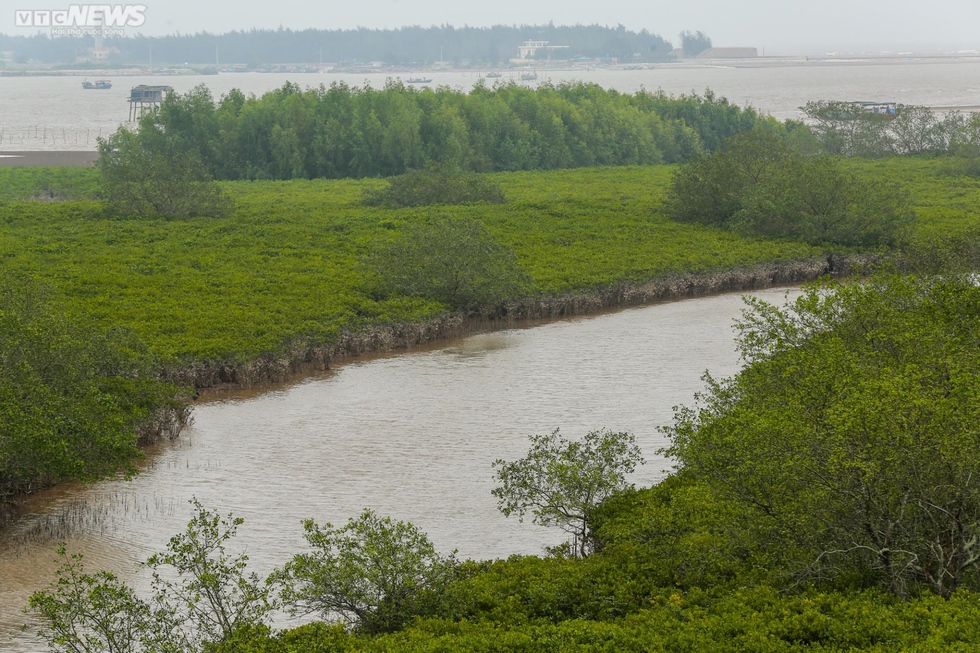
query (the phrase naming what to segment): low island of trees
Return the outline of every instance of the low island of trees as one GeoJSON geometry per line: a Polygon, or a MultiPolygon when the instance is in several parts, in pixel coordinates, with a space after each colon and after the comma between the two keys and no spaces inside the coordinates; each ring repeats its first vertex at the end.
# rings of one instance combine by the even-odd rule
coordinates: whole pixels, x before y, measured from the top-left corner
{"type": "Polygon", "coordinates": [[[382,89],[353,87],[340,83],[306,89],[290,83],[258,98],[233,90],[216,101],[206,87],[167,97],[160,110],[145,117],[139,130],[162,134],[168,147],[178,149],[218,180],[370,177],[399,175],[433,162],[479,172],[682,162],[701,151],[715,151],[728,137],[765,123],[779,124],[749,108],[737,107],[711,94],[676,97],[644,91],[626,95],[591,84],[544,84],[534,89],[512,83],[492,86],[480,83],[468,93],[444,87],[433,90],[408,87],[391,80],[382,89]]]}

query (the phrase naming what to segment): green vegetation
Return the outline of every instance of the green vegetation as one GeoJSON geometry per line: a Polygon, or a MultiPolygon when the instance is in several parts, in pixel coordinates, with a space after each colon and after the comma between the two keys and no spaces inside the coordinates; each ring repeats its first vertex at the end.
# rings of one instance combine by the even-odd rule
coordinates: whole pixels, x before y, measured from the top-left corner
{"type": "Polygon", "coordinates": [[[51,587],[34,593],[30,599],[30,609],[42,619],[44,627],[37,633],[54,651],[68,653],[100,653],[165,651],[190,653],[230,638],[242,629],[264,621],[277,605],[270,586],[247,572],[247,555],[231,555],[225,547],[244,520],[232,516],[222,517],[193,499],[194,514],[185,531],[171,538],[166,551],[151,556],[145,564],[153,573],[153,598],[144,600],[109,572],[86,573],[79,554],[68,555],[64,546],[59,547],[59,556],[64,560],[51,587]]]}
{"type": "Polygon", "coordinates": [[[403,628],[416,617],[428,613],[442,599],[446,586],[453,578],[457,564],[454,555],[444,556],[438,554],[426,535],[412,524],[380,517],[366,509],[360,517],[350,519],[346,526],[338,529],[329,524],[320,526],[310,519],[304,523],[305,537],[313,552],[296,555],[276,576],[283,589],[283,602],[294,615],[315,613],[325,620],[339,619],[361,633],[372,634],[394,632],[403,628]]]}
{"type": "Polygon", "coordinates": [[[778,122],[709,94],[676,97],[642,91],[629,96],[591,84],[543,84],[534,89],[511,83],[490,87],[480,82],[468,93],[443,87],[434,90],[409,87],[391,80],[381,89],[350,87],[342,83],[303,90],[291,83],[257,98],[233,90],[216,102],[204,85],[184,95],[171,94],[159,110],[145,118],[140,129],[156,128],[176,149],[201,160],[209,173],[218,179],[353,178],[398,175],[432,162],[483,172],[682,162],[701,150],[713,151],[728,137],[764,123],[781,130],[778,122]]]}
{"type": "Polygon", "coordinates": [[[757,130],[732,137],[723,147],[710,156],[702,157],[680,168],[675,175],[667,199],[668,213],[677,220],[727,228],[749,235],[799,240],[814,245],[836,245],[868,247],[896,244],[915,217],[908,203],[908,198],[897,183],[853,179],[840,160],[826,156],[804,156],[795,151],[784,138],[768,130],[757,130]]]}
{"type": "Polygon", "coordinates": [[[495,479],[501,484],[491,492],[499,499],[498,506],[505,517],[515,513],[522,521],[527,512],[534,514],[534,523],[546,526],[556,526],[572,536],[572,541],[556,550],[575,556],[584,557],[593,551],[595,543],[591,527],[595,510],[608,498],[633,487],[626,479],[643,460],[633,435],[625,432],[591,431],[580,441],[569,441],[562,437],[557,429],[550,434],[530,436],[531,447],[526,457],[512,462],[499,459],[494,463],[495,479]]]}
{"type": "Polygon", "coordinates": [[[826,154],[875,158],[897,155],[956,155],[974,161],[980,153],[980,118],[975,114],[968,116],[956,111],[939,114],[924,106],[898,105],[891,109],[880,106],[876,108],[844,101],[811,101],[801,108],[807,117],[810,128],[821,148],[826,154]]]}
{"type": "Polygon", "coordinates": [[[508,300],[516,299],[527,286],[527,278],[519,269],[517,258],[511,249],[501,246],[478,219],[469,217],[437,215],[408,224],[399,238],[381,247],[367,261],[376,274],[382,289],[391,298],[402,296],[416,297],[437,302],[454,310],[471,313],[490,312],[508,300]]]}
{"type": "MultiPolygon", "coordinates": [[[[449,309],[437,301],[378,295],[378,283],[364,262],[372,253],[403,236],[419,223],[442,214],[480,221],[496,243],[515,252],[521,271],[529,277],[528,295],[604,289],[617,284],[687,273],[711,273],[751,266],[757,263],[801,260],[821,253],[808,246],[790,242],[747,239],[730,232],[670,221],[658,209],[672,169],[665,167],[628,167],[493,175],[509,201],[502,205],[478,204],[452,208],[387,210],[361,206],[365,189],[382,187],[382,181],[308,181],[232,183],[221,184],[235,201],[235,213],[224,219],[117,219],[98,201],[0,203],[0,250],[5,268],[46,281],[60,291],[70,309],[88,315],[104,328],[122,324],[132,329],[154,354],[173,365],[212,361],[243,362],[298,342],[331,343],[344,330],[430,319],[449,309]]],[[[900,169],[882,172],[884,176],[906,174],[900,169]]]]}
{"type": "Polygon", "coordinates": [[[681,409],[669,434],[674,445],[668,451],[688,473],[708,484],[723,498],[750,510],[753,548],[778,552],[775,565],[784,573],[801,578],[864,580],[904,597],[924,586],[947,599],[959,586],[978,587],[974,566],[980,558],[980,495],[973,480],[980,472],[974,451],[980,443],[976,425],[980,409],[980,289],[970,281],[954,277],[877,276],[862,284],[812,286],[790,309],[781,310],[754,300],[739,329],[739,350],[747,365],[737,376],[721,382],[709,378],[697,409],[681,409]]]}
{"type": "Polygon", "coordinates": [[[52,295],[45,287],[28,279],[8,276],[0,279],[0,474],[0,502],[15,494],[33,491],[67,479],[89,480],[134,471],[132,462],[139,452],[137,444],[177,435],[188,418],[178,388],[154,380],[153,359],[142,343],[123,327],[101,330],[61,308],[62,300],[52,295]]]}
{"type": "Polygon", "coordinates": [[[486,175],[464,171],[452,166],[429,163],[423,169],[415,170],[389,179],[387,186],[381,189],[369,189],[365,194],[364,205],[394,209],[434,205],[461,205],[482,202],[494,204],[504,203],[505,199],[499,186],[488,179],[486,175]]]}
{"type": "Polygon", "coordinates": [[[98,165],[101,176],[101,190],[113,212],[123,216],[145,216],[182,217],[206,215],[212,217],[225,217],[231,209],[229,199],[213,181],[200,160],[192,150],[180,146],[178,140],[165,137],[149,120],[145,120],[143,126],[135,132],[123,127],[107,139],[100,139],[98,165]]]}
{"type": "MultiPolygon", "coordinates": [[[[299,342],[330,343],[344,330],[433,318],[449,308],[441,302],[382,294],[369,265],[370,256],[424,221],[448,214],[481,222],[497,244],[514,252],[521,270],[530,280],[526,290],[529,296],[600,290],[620,284],[689,273],[708,274],[766,263],[822,257],[826,251],[796,242],[748,238],[728,230],[675,222],[666,217],[661,206],[674,169],[660,166],[492,174],[491,179],[508,196],[507,204],[389,210],[361,206],[365,190],[381,188],[384,182],[366,180],[223,183],[222,187],[235,201],[236,211],[225,219],[117,219],[101,201],[0,202],[0,252],[5,270],[36,278],[52,286],[72,312],[89,316],[102,330],[121,325],[131,329],[150,351],[170,366],[208,361],[243,362],[299,342]]],[[[978,217],[980,186],[974,178],[945,174],[943,160],[894,158],[869,161],[847,159],[839,162],[847,176],[865,185],[900,183],[919,219],[913,230],[916,241],[943,240],[967,233],[978,217]]],[[[14,185],[31,194],[24,169],[0,169],[0,189],[14,185]]],[[[79,180],[92,180],[92,170],[66,169],[62,172],[79,180]]],[[[974,240],[966,237],[960,248],[966,251],[974,240]]]]}

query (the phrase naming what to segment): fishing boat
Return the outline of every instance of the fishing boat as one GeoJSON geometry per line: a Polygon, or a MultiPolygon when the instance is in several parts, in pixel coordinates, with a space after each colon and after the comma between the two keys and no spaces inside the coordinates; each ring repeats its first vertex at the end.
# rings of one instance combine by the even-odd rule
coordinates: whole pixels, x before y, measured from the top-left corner
{"type": "Polygon", "coordinates": [[[502,74],[499,72],[491,72],[486,74],[486,78],[493,78],[493,79],[502,77],[502,74]]]}
{"type": "Polygon", "coordinates": [[[408,78],[405,83],[412,84],[427,84],[432,83],[433,80],[430,78],[424,78],[418,77],[420,78],[408,78]]]}
{"type": "Polygon", "coordinates": [[[107,90],[112,88],[112,85],[110,81],[106,79],[100,79],[93,82],[86,80],[82,82],[83,89],[107,90]]]}
{"type": "Polygon", "coordinates": [[[538,79],[538,76],[535,70],[530,72],[525,72],[520,75],[520,79],[523,81],[533,81],[538,79]]]}

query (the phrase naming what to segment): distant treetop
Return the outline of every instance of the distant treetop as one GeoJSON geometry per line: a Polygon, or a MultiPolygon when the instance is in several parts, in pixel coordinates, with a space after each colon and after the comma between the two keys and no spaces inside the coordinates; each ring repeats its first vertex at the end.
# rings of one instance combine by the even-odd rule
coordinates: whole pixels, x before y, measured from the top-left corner
{"type": "MultiPolygon", "coordinates": [[[[548,24],[481,27],[417,26],[389,29],[321,30],[257,29],[219,34],[205,33],[172,35],[160,37],[137,36],[105,39],[105,45],[112,52],[110,63],[147,65],[152,47],[152,62],[159,66],[167,63],[216,64],[216,47],[222,64],[285,64],[331,62],[379,62],[398,65],[429,64],[442,60],[453,64],[502,65],[518,55],[518,46],[526,40],[540,40],[569,47],[562,50],[561,58],[616,58],[621,62],[663,61],[671,57],[673,44],[646,30],[631,31],[622,26],[579,25],[569,26],[548,24]]],[[[32,36],[0,36],[0,51],[13,52],[14,62],[74,63],[78,52],[92,45],[90,38],[50,37],[40,34],[32,36]]]]}
{"type": "Polygon", "coordinates": [[[681,40],[681,48],[685,56],[690,57],[696,56],[702,52],[712,48],[712,41],[710,37],[700,31],[693,33],[689,31],[684,31],[679,35],[681,40]]]}

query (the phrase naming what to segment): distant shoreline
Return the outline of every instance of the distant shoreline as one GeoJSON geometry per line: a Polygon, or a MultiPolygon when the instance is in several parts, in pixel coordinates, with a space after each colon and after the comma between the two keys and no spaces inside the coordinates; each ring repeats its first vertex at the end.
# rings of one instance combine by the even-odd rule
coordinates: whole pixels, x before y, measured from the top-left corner
{"type": "Polygon", "coordinates": [[[31,69],[10,67],[0,70],[0,78],[35,77],[91,77],[95,76],[136,77],[156,76],[163,77],[253,73],[375,74],[395,75],[413,73],[481,73],[486,72],[517,73],[527,68],[543,71],[563,72],[597,70],[647,70],[665,67],[675,68],[736,67],[768,68],[773,67],[878,65],[912,64],[929,65],[935,64],[976,63],[980,60],[980,53],[919,55],[908,53],[882,55],[834,54],[819,55],[777,55],[742,58],[684,58],[675,60],[636,64],[559,61],[531,61],[521,64],[512,63],[496,66],[453,66],[444,64],[422,65],[354,65],[347,63],[327,63],[321,64],[297,62],[282,64],[268,64],[255,68],[245,68],[244,64],[226,63],[217,68],[212,64],[163,64],[152,69],[136,65],[116,68],[87,69],[48,67],[31,69]]]}

